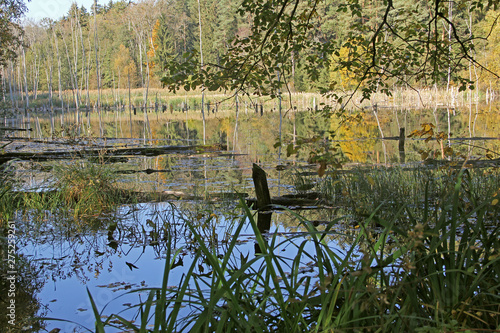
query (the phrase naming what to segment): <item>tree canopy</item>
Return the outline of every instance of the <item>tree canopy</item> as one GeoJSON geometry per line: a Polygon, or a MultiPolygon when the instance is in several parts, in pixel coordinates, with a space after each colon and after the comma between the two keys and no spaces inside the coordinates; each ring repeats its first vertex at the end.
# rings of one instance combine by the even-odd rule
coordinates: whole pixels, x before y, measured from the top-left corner
{"type": "Polygon", "coordinates": [[[15,58],[16,54],[16,48],[22,43],[22,28],[19,21],[26,11],[27,9],[23,1],[21,0],[0,0],[0,66],[4,64],[9,59],[15,58]]]}
{"type": "MultiPolygon", "coordinates": [[[[276,0],[272,1],[250,0],[200,0],[200,12],[197,0],[129,0],[112,1],[96,8],[96,22],[93,17],[94,8],[88,10],[75,4],[64,17],[57,21],[26,22],[23,27],[26,33],[23,39],[25,56],[17,46],[21,41],[20,18],[25,9],[21,0],[0,0],[2,15],[0,66],[17,53],[26,59],[26,83],[29,91],[46,90],[57,79],[59,90],[95,89],[99,83],[102,88],[127,87],[138,87],[166,85],[171,91],[201,87],[211,90],[237,91],[274,97],[285,91],[319,91],[331,94],[342,104],[358,90],[367,98],[374,92],[389,92],[396,87],[417,88],[435,86],[448,88],[499,87],[497,51],[500,44],[498,0],[459,0],[455,1],[433,0],[276,0]],[[200,44],[203,48],[204,64],[200,63],[200,44]],[[99,81],[95,67],[99,66],[99,81]],[[95,28],[99,32],[94,40],[95,28]]],[[[18,81],[14,74],[16,63],[7,70],[4,65],[3,73],[18,81]]]]}
{"type": "MultiPolygon", "coordinates": [[[[470,66],[497,76],[478,60],[476,53],[477,45],[486,39],[496,26],[498,15],[493,19],[489,30],[479,35],[473,24],[482,19],[487,11],[496,8],[498,1],[465,0],[451,1],[437,0],[427,1],[421,0],[407,1],[397,0],[371,1],[349,0],[338,2],[323,0],[278,0],[272,1],[244,0],[238,10],[241,17],[248,17],[251,23],[250,34],[235,36],[227,52],[215,63],[208,63],[199,72],[193,73],[195,57],[185,56],[189,61],[180,62],[170,61],[163,82],[173,90],[182,85],[194,87],[203,84],[210,89],[248,89],[273,96],[287,83],[282,78],[293,78],[292,72],[298,68],[313,82],[321,82],[321,71],[327,68],[348,78],[355,90],[361,90],[365,99],[376,91],[390,92],[390,85],[395,83],[411,87],[415,84],[455,84],[462,90],[473,87],[474,81],[465,71],[470,66]]],[[[334,79],[319,87],[323,92],[343,90],[338,76],[332,75],[334,79]]],[[[335,94],[341,101],[342,96],[335,94]]]]}

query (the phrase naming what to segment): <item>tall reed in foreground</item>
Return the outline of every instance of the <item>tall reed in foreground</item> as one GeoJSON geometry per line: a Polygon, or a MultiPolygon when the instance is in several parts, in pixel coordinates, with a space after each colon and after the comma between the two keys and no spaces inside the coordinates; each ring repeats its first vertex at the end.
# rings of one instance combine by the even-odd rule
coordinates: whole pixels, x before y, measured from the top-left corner
{"type": "Polygon", "coordinates": [[[259,231],[256,222],[249,209],[241,202],[246,215],[239,224],[225,254],[220,257],[215,249],[207,246],[195,227],[187,224],[199,245],[199,250],[178,287],[168,287],[168,281],[177,252],[168,251],[162,288],[141,289],[130,293],[148,291],[148,299],[136,306],[138,323],[115,313],[103,321],[102,314],[92,302],[96,320],[96,331],[103,332],[110,326],[145,332],[323,332],[338,331],[342,332],[371,331],[383,332],[418,331],[500,330],[500,234],[498,201],[491,197],[475,198],[472,208],[465,204],[461,196],[464,189],[464,171],[461,171],[454,186],[437,202],[429,202],[426,189],[424,208],[417,217],[407,205],[400,205],[389,218],[379,218],[377,208],[360,224],[360,230],[351,240],[350,248],[344,253],[334,249],[328,241],[328,237],[342,218],[333,221],[321,231],[308,221],[297,215],[298,220],[307,230],[307,237],[299,236],[280,240],[276,234],[266,239],[259,231]],[[258,252],[253,258],[238,251],[238,238],[245,223],[250,223],[255,233],[258,252]],[[208,274],[197,273],[197,261],[201,257],[211,270],[208,274]],[[379,234],[368,227],[375,218],[384,228],[379,234]],[[296,247],[293,257],[288,257],[281,250],[285,245],[296,247]],[[484,223],[495,215],[497,224],[484,223]]]}

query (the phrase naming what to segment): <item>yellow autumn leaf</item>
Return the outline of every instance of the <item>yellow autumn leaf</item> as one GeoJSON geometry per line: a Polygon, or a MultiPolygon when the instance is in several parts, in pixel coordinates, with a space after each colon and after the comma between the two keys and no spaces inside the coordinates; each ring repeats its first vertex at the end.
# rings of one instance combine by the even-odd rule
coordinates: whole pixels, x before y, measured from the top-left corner
{"type": "Polygon", "coordinates": [[[371,176],[367,176],[367,179],[371,186],[375,185],[375,181],[374,180],[371,176]]]}
{"type": "Polygon", "coordinates": [[[427,132],[431,130],[435,127],[432,123],[426,123],[422,124],[422,127],[425,132],[427,132]]]}
{"type": "Polygon", "coordinates": [[[494,199],[491,204],[494,205],[495,205],[500,201],[498,199],[494,199]]]}

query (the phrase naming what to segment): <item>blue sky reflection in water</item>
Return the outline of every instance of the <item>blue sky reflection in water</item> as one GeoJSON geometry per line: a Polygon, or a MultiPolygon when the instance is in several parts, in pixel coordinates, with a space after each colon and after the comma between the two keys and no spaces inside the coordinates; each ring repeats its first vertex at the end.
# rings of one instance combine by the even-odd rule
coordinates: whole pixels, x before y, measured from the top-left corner
{"type": "MultiPolygon", "coordinates": [[[[110,247],[107,232],[83,232],[75,237],[61,237],[47,236],[52,227],[48,226],[46,231],[26,242],[23,252],[41,268],[47,282],[38,296],[41,303],[47,306],[44,316],[69,320],[79,323],[88,328],[93,329],[95,320],[86,290],[89,289],[99,310],[105,309],[103,315],[119,314],[130,320],[135,316],[135,310],[123,311],[130,305],[138,304],[140,297],[143,301],[147,299],[147,292],[123,295],[132,290],[147,287],[161,287],[164,267],[165,241],[160,240],[157,245],[153,241],[155,228],[165,223],[173,223],[169,231],[176,239],[176,248],[183,248],[179,257],[184,265],[173,268],[168,285],[177,287],[183,274],[191,265],[196,247],[184,223],[184,219],[190,219],[199,225],[201,233],[205,232],[209,244],[212,231],[218,238],[217,247],[220,254],[224,254],[226,244],[225,239],[232,233],[233,227],[242,220],[236,214],[226,217],[219,215],[211,220],[209,228],[203,226],[207,219],[191,212],[183,211],[167,203],[159,204],[140,204],[132,210],[128,207],[123,207],[120,213],[127,217],[119,222],[113,234],[118,243],[116,251],[110,247]]],[[[252,257],[255,253],[255,243],[250,223],[246,219],[233,260],[237,261],[240,255],[252,257]]],[[[296,232],[295,228],[276,227],[286,213],[275,214],[271,232],[284,233],[277,240],[283,240],[296,232]]],[[[74,330],[74,324],[52,321],[47,321],[47,329],[58,328],[66,332],[74,330]]],[[[295,246],[289,244],[277,248],[285,258],[294,258],[295,246]]],[[[211,270],[200,262],[197,266],[200,273],[206,273],[211,270]]],[[[180,316],[189,314],[189,308],[184,308],[180,316]]],[[[313,274],[308,268],[304,262],[307,274],[313,274]]],[[[298,238],[297,243],[303,240],[298,238]]]]}

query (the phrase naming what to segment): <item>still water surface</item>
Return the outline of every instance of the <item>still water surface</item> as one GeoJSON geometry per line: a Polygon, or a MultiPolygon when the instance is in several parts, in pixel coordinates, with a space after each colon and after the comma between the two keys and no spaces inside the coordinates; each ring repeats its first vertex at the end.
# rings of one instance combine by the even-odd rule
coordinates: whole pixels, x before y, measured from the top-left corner
{"type": "MultiPolygon", "coordinates": [[[[266,170],[272,197],[295,192],[294,176],[298,170],[315,174],[316,168],[305,163],[311,151],[307,146],[296,155],[287,156],[285,144],[282,151],[273,147],[278,138],[279,116],[275,113],[262,116],[249,114],[239,116],[239,120],[213,117],[207,120],[207,143],[219,143],[227,146],[226,151],[201,153],[177,152],[152,157],[144,156],[127,156],[127,161],[112,165],[120,175],[122,185],[146,191],[178,191],[207,200],[176,201],[161,203],[146,203],[121,207],[108,216],[97,217],[94,228],[67,231],[48,214],[42,228],[32,228],[29,216],[19,215],[16,220],[16,226],[20,233],[19,250],[31,264],[30,266],[40,283],[34,295],[41,306],[38,314],[45,317],[67,319],[93,330],[94,318],[87,291],[91,293],[99,309],[107,316],[115,312],[133,320],[135,312],[126,308],[148,298],[145,292],[124,295],[128,291],[145,287],[161,287],[166,249],[166,234],[170,235],[175,249],[181,249],[179,266],[173,269],[169,285],[174,286],[178,284],[185,269],[190,266],[197,246],[185,224],[187,220],[198,225],[208,243],[222,253],[237,223],[245,223],[237,249],[244,255],[255,255],[255,243],[252,230],[237,198],[213,200],[213,193],[238,193],[254,196],[251,174],[252,163],[258,163],[266,170]],[[110,237],[109,227],[112,223],[117,225],[110,237]],[[286,166],[285,170],[277,169],[277,165],[286,166]],[[143,170],[155,170],[159,172],[148,173],[143,170]]],[[[500,111],[490,105],[482,108],[414,110],[380,109],[376,112],[366,112],[361,122],[352,121],[339,129],[337,120],[323,118],[306,112],[288,113],[284,117],[281,138],[288,142],[321,134],[332,146],[339,145],[347,159],[346,165],[365,164],[392,165],[401,163],[397,140],[386,140],[397,136],[402,126],[408,134],[424,123],[435,123],[435,131],[448,133],[450,140],[444,143],[472,157],[484,155],[484,147],[499,152],[498,129],[500,111]],[[336,132],[334,139],[327,133],[336,132]]],[[[94,143],[108,146],[171,145],[190,145],[202,143],[202,121],[197,119],[173,120],[163,116],[151,122],[151,131],[145,132],[143,123],[134,125],[132,130],[135,140],[126,139],[119,135],[128,130],[126,121],[121,124],[112,116],[105,126],[107,139],[93,139],[94,143]]],[[[269,234],[280,233],[279,240],[284,240],[301,231],[298,220],[291,213],[274,213],[269,234]]],[[[24,186],[34,189],[42,187],[50,178],[50,172],[44,173],[37,163],[19,162],[18,174],[25,180],[24,186]]],[[[440,148],[437,142],[407,139],[405,165],[420,164],[422,148],[438,152],[440,148]]],[[[348,245],[351,233],[347,225],[339,225],[329,244],[341,254],[348,245]]],[[[330,221],[338,217],[334,210],[299,211],[311,220],[330,221]]],[[[46,329],[60,328],[64,332],[82,329],[68,322],[46,321],[46,329]]],[[[294,258],[295,248],[290,244],[281,248],[285,257],[294,258]]],[[[199,268],[205,272],[210,270],[201,262],[199,268]]]]}

